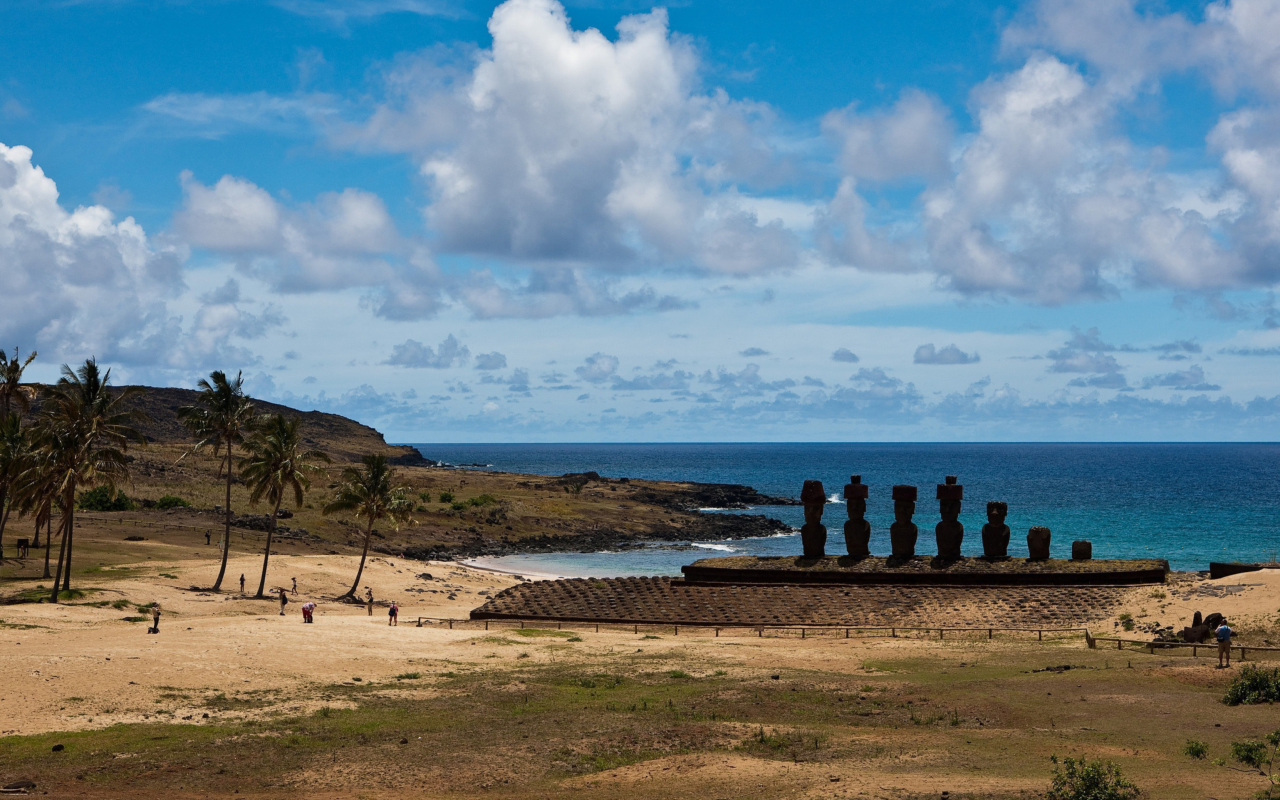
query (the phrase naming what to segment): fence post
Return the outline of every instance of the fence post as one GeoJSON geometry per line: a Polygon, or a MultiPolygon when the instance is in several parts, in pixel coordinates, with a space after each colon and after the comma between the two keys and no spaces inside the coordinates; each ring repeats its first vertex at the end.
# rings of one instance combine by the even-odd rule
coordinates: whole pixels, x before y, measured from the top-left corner
{"type": "Polygon", "coordinates": [[[487,632],[489,629],[489,624],[487,619],[485,622],[485,628],[484,628],[487,632]]]}
{"type": "Polygon", "coordinates": [[[1192,646],[1193,654],[1193,658],[1197,657],[1198,653],[1198,645],[1193,644],[1192,646]]]}
{"type": "Polygon", "coordinates": [[[674,636],[678,636],[678,626],[673,626],[674,636]]]}
{"type": "Polygon", "coordinates": [[[453,628],[453,620],[449,619],[448,623],[449,625],[449,629],[452,630],[453,628]]]}
{"type": "Polygon", "coordinates": [[[847,639],[850,638],[850,631],[847,627],[845,630],[845,637],[843,638],[847,639]]]}
{"type": "Polygon", "coordinates": [[[1117,639],[1117,649],[1120,650],[1122,649],[1123,640],[1119,639],[1117,639]]]}
{"type": "Polygon", "coordinates": [[[1242,646],[1240,649],[1240,660],[1242,661],[1246,660],[1246,648],[1242,646]]]}
{"type": "Polygon", "coordinates": [[[598,622],[595,626],[595,632],[598,633],[599,631],[599,626],[598,622]]]}
{"type": "Polygon", "coordinates": [[[896,638],[896,628],[891,628],[891,636],[892,638],[896,638]]]}
{"type": "Polygon", "coordinates": [[[718,639],[719,636],[720,630],[720,628],[715,628],[715,635],[718,639]]]}
{"type": "Polygon", "coordinates": [[[944,637],[944,630],[943,628],[939,628],[940,642],[944,637]]]}
{"type": "Polygon", "coordinates": [[[989,640],[993,639],[993,629],[989,628],[988,631],[988,636],[989,640]]]}
{"type": "Polygon", "coordinates": [[[1038,641],[1043,641],[1043,631],[1044,630],[1040,629],[1037,631],[1038,635],[1038,641]]]}
{"type": "Polygon", "coordinates": [[[762,638],[763,636],[763,626],[759,627],[758,628],[758,638],[762,638]]]}

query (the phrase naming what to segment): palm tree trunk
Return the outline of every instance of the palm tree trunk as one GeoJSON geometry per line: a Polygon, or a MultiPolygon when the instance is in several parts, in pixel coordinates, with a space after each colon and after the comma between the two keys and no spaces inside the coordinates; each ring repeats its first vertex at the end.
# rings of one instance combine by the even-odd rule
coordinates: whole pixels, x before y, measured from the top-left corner
{"type": "Polygon", "coordinates": [[[0,488],[0,558],[3,558],[3,536],[11,508],[6,502],[7,498],[7,486],[0,488]]]}
{"type": "Polygon", "coordinates": [[[348,592],[339,599],[350,597],[354,597],[359,585],[369,548],[373,526],[373,518],[370,516],[365,538],[361,559],[355,580],[348,592]]]}
{"type": "Polygon", "coordinates": [[[40,534],[42,525],[43,524],[38,515],[36,520],[34,537],[31,546],[38,550],[41,546],[40,534]]]}
{"type": "Polygon", "coordinates": [[[225,510],[225,524],[223,542],[223,549],[220,568],[217,578],[212,588],[214,592],[219,591],[225,574],[229,553],[230,530],[232,517],[231,504],[232,474],[232,449],[230,444],[227,444],[227,463],[226,467],[227,473],[225,510]]]}
{"type": "Polygon", "coordinates": [[[49,552],[54,546],[54,516],[51,511],[49,517],[45,522],[45,575],[40,579],[45,581],[49,580],[49,552]]]}
{"type": "Polygon", "coordinates": [[[65,510],[60,525],[61,539],[57,569],[54,577],[51,601],[53,603],[57,603],[60,583],[62,578],[64,563],[67,547],[67,523],[69,519],[68,513],[65,510]]]}
{"type": "Polygon", "coordinates": [[[74,541],[74,502],[72,501],[67,508],[67,528],[65,536],[66,544],[66,560],[64,572],[63,571],[64,580],[63,591],[71,591],[70,579],[74,541]]]}
{"type": "Polygon", "coordinates": [[[255,597],[260,599],[265,597],[264,591],[271,545],[273,536],[276,526],[276,521],[280,505],[278,501],[274,506],[270,520],[267,535],[266,547],[264,553],[264,559],[260,583],[257,593],[255,597]]]}

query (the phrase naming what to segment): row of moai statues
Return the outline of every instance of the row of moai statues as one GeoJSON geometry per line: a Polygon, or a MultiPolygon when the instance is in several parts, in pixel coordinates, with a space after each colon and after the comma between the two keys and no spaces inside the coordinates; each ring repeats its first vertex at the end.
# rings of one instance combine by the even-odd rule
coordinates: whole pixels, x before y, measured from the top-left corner
{"type": "MultiPolygon", "coordinates": [[[[958,518],[961,511],[964,486],[957,483],[957,476],[946,476],[945,483],[937,485],[936,498],[939,502],[941,520],[935,527],[937,557],[942,560],[960,559],[964,528],[958,518]]],[[[890,528],[892,559],[906,560],[914,557],[919,528],[912,522],[918,493],[915,485],[895,485],[892,489],[895,521],[890,528]]],[[[843,525],[848,555],[855,558],[868,558],[871,527],[865,517],[869,487],[861,482],[861,476],[852,474],[844,492],[849,520],[843,525]]],[[[805,559],[824,557],[827,532],[821,521],[827,499],[821,481],[805,480],[801,494],[806,522],[800,531],[805,559]]],[[[990,560],[1007,559],[1011,530],[1005,523],[1008,511],[1007,502],[993,501],[987,503],[988,522],[981,531],[984,557],[990,560]]],[[[1038,526],[1030,529],[1027,537],[1030,560],[1049,560],[1050,529],[1038,526]]],[[[1073,542],[1072,559],[1083,560],[1091,558],[1090,542],[1073,542]]]]}

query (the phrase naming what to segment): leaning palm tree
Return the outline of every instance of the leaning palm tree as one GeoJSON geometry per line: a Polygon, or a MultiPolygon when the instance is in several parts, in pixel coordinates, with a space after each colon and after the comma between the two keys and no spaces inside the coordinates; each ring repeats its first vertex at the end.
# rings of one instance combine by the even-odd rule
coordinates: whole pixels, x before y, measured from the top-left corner
{"type": "Polygon", "coordinates": [[[30,451],[30,437],[19,416],[11,413],[6,416],[0,416],[0,554],[3,554],[3,536],[11,513],[18,504],[18,499],[14,490],[20,474],[26,469],[30,451]]]}
{"type": "Polygon", "coordinates": [[[408,487],[393,487],[395,472],[389,465],[385,455],[377,454],[362,457],[363,469],[352,467],[345,468],[334,499],[323,508],[324,515],[340,512],[354,512],[356,517],[364,517],[367,522],[362,553],[356,577],[350,589],[338,599],[354,597],[360,582],[370,544],[375,520],[388,518],[397,523],[412,524],[411,513],[414,504],[407,498],[408,487]]]}
{"type": "Polygon", "coordinates": [[[255,505],[265,499],[271,506],[261,579],[255,598],[263,598],[271,546],[279,510],[288,493],[292,493],[296,507],[301,506],[310,482],[309,476],[322,470],[315,461],[330,462],[330,457],[318,450],[303,450],[304,443],[300,434],[301,418],[286,419],[283,415],[272,414],[266,416],[255,428],[253,435],[245,444],[249,454],[240,461],[242,479],[250,486],[250,502],[255,505]]]}
{"type": "Polygon", "coordinates": [[[252,427],[256,412],[249,398],[244,394],[242,372],[232,381],[221,371],[214,371],[207,380],[201,379],[198,384],[200,391],[195,405],[178,408],[177,415],[197,441],[189,453],[207,446],[212,448],[215,458],[219,458],[219,478],[224,470],[226,480],[225,521],[220,568],[212,589],[219,592],[227,566],[232,518],[231,497],[233,478],[233,453],[235,446],[244,444],[245,438],[252,427]]]}
{"type": "Polygon", "coordinates": [[[144,415],[125,407],[127,400],[142,390],[135,387],[113,392],[109,387],[110,371],[100,371],[95,359],[90,357],[77,371],[63,364],[59,382],[46,390],[34,436],[36,446],[45,452],[40,464],[51,471],[62,513],[62,536],[57,573],[54,578],[51,602],[57,602],[60,590],[69,591],[74,541],[74,511],[77,489],[103,484],[113,491],[118,481],[128,479],[129,469],[126,453],[129,442],[143,442],[144,438],[132,425],[144,415]]]}
{"type": "MultiPolygon", "coordinates": [[[[52,522],[54,507],[58,499],[59,491],[51,453],[46,449],[32,446],[29,450],[13,485],[14,496],[12,501],[20,513],[32,517],[35,527],[35,534],[32,546],[38,549],[41,545],[40,534],[42,525],[46,530],[43,579],[50,579],[50,552],[53,535],[52,522]]],[[[33,445],[36,440],[34,435],[40,431],[38,427],[33,433],[33,445]]]]}
{"type": "Polygon", "coordinates": [[[21,379],[26,367],[36,358],[37,354],[34,350],[24,360],[20,358],[19,349],[15,346],[13,358],[9,357],[5,351],[0,350],[0,418],[8,416],[11,412],[13,406],[18,405],[24,413],[30,409],[29,397],[21,390],[21,379]]]}

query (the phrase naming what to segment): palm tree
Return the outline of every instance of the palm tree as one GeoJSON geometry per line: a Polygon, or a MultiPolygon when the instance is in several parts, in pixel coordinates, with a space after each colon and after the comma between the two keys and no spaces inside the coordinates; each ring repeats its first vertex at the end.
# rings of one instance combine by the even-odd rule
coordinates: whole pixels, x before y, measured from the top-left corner
{"type": "Polygon", "coordinates": [[[25,360],[20,359],[19,349],[15,346],[13,358],[9,358],[5,351],[0,350],[0,418],[8,417],[14,404],[19,405],[24,413],[30,409],[30,402],[27,396],[21,389],[21,380],[24,370],[37,356],[36,352],[32,351],[25,360]]]}
{"type": "Polygon", "coordinates": [[[411,513],[413,504],[407,497],[407,487],[392,487],[395,471],[389,466],[385,455],[365,455],[362,460],[363,470],[352,467],[345,468],[334,499],[323,508],[324,515],[351,510],[358,517],[365,517],[367,521],[363,550],[356,577],[350,589],[338,599],[354,597],[360,582],[370,544],[374,524],[377,519],[389,518],[398,523],[412,524],[411,513]]]}
{"type": "Polygon", "coordinates": [[[35,431],[35,444],[44,452],[41,464],[50,469],[62,515],[62,540],[51,600],[57,603],[60,583],[63,591],[69,590],[74,541],[74,511],[77,489],[103,484],[113,491],[117,482],[128,478],[128,461],[125,452],[130,441],[143,442],[143,437],[131,424],[144,416],[140,412],[125,408],[126,401],[141,390],[134,386],[115,393],[109,389],[110,371],[101,372],[93,357],[75,372],[64,364],[59,382],[46,390],[35,431]]]}
{"type": "Polygon", "coordinates": [[[206,446],[212,447],[215,458],[221,456],[219,475],[225,470],[226,486],[224,534],[220,568],[212,589],[219,592],[227,566],[232,518],[231,497],[233,478],[233,450],[236,445],[243,445],[246,436],[252,427],[256,412],[249,398],[244,394],[242,373],[238,373],[235,381],[229,381],[223,371],[214,371],[207,380],[201,379],[198,384],[200,392],[195,405],[178,408],[178,417],[187,426],[196,442],[189,452],[194,452],[206,446]]]}
{"type": "MultiPolygon", "coordinates": [[[[51,453],[45,449],[31,446],[12,486],[14,494],[12,501],[21,514],[32,516],[35,524],[35,535],[32,547],[40,548],[40,530],[43,525],[46,529],[44,568],[43,579],[50,579],[50,555],[52,536],[52,521],[54,506],[59,496],[59,492],[51,453]]],[[[39,432],[38,428],[33,433],[33,445],[36,438],[34,434],[39,432]]]]}
{"type": "Polygon", "coordinates": [[[240,461],[242,479],[250,486],[250,502],[255,505],[264,499],[271,505],[262,573],[255,598],[263,598],[271,545],[279,510],[287,494],[292,492],[296,507],[302,505],[305,492],[310,486],[309,475],[322,470],[314,461],[330,462],[330,457],[318,450],[303,450],[303,442],[300,434],[301,418],[286,419],[283,415],[272,414],[266,416],[255,428],[253,435],[245,444],[250,455],[240,461]]]}
{"type": "Polygon", "coordinates": [[[26,469],[30,451],[30,437],[19,416],[13,413],[0,417],[0,554],[3,554],[3,537],[10,514],[18,502],[14,491],[19,475],[26,469]]]}

